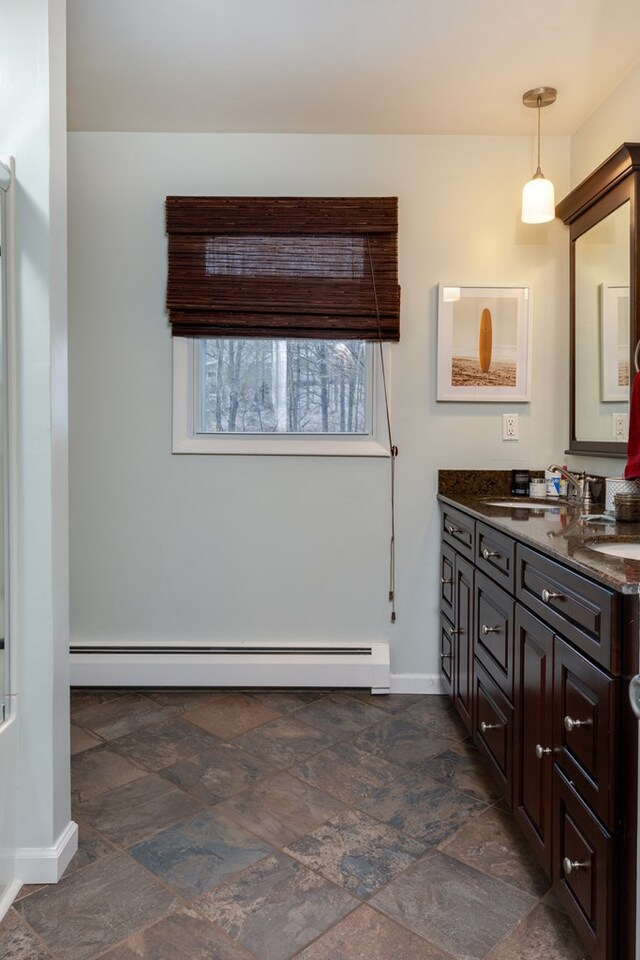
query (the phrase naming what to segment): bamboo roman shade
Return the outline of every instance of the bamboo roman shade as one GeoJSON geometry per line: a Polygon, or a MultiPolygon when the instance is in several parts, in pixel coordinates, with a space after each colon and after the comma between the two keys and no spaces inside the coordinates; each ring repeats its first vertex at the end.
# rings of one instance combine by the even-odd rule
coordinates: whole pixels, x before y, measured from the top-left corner
{"type": "Polygon", "coordinates": [[[173,336],[195,337],[291,337],[398,341],[400,292],[397,273],[397,198],[320,198],[172,197],[166,199],[167,232],[169,241],[167,303],[173,336]]]}

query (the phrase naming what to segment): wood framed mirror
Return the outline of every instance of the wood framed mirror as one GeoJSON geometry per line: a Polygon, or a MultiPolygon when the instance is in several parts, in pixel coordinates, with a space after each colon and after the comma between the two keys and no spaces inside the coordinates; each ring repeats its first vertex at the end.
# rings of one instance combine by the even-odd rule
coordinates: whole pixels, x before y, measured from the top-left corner
{"type": "Polygon", "coordinates": [[[639,366],[640,312],[638,273],[638,206],[640,178],[640,143],[625,143],[557,205],[556,213],[570,228],[570,437],[568,453],[615,457],[626,457],[630,393],[633,377],[639,366]]]}

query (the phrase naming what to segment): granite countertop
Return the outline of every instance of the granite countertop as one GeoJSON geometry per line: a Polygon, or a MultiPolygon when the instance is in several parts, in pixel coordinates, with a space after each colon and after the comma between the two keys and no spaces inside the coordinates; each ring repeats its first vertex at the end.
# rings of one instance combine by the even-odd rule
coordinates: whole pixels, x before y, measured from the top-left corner
{"type": "MultiPolygon", "coordinates": [[[[640,524],[585,521],[580,506],[561,501],[541,500],[535,510],[524,506],[525,498],[522,507],[490,506],[486,499],[508,498],[509,502],[518,499],[510,496],[503,486],[493,496],[481,483],[481,493],[476,482],[474,492],[463,492],[441,484],[438,499],[455,507],[460,507],[519,541],[611,588],[624,593],[640,593],[640,561],[614,557],[599,553],[589,548],[590,543],[607,540],[623,541],[640,543],[640,524]]],[[[594,514],[604,509],[601,504],[593,507],[589,513],[594,514]]]]}

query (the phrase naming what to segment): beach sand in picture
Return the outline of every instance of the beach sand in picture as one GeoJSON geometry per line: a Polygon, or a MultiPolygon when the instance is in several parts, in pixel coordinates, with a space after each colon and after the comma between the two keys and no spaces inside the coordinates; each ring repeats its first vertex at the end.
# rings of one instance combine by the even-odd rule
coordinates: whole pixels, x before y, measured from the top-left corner
{"type": "Polygon", "coordinates": [[[492,360],[490,369],[484,373],[480,370],[478,359],[474,358],[452,357],[452,377],[451,382],[453,386],[489,386],[512,387],[516,386],[516,362],[492,360]]]}

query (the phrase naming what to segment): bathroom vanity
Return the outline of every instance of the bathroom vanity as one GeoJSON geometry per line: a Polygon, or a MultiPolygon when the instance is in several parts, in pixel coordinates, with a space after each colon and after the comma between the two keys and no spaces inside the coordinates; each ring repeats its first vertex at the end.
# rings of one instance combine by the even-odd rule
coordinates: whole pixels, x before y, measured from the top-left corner
{"type": "Polygon", "coordinates": [[[594,960],[633,960],[636,956],[636,903],[638,724],[628,701],[629,679],[638,672],[640,562],[596,552],[596,546],[622,540],[640,540],[640,525],[584,522],[579,507],[549,501],[538,504],[506,498],[448,492],[439,494],[442,542],[440,568],[440,652],[444,682],[460,715],[561,902],[594,960]]]}

